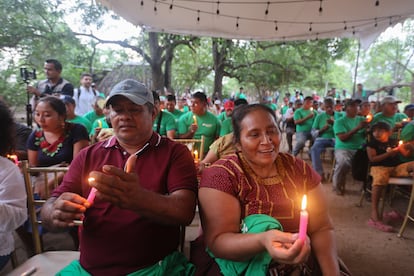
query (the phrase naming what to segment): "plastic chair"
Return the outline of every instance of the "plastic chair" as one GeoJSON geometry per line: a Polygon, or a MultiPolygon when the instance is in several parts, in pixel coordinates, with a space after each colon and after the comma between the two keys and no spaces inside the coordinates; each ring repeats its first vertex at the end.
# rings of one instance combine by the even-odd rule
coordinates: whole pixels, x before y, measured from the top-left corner
{"type": "Polygon", "coordinates": [[[39,275],[53,275],[74,260],[79,258],[79,251],[55,251],[43,252],[41,236],[39,231],[39,227],[42,223],[37,215],[37,211],[46,201],[50,195],[50,191],[55,187],[59,185],[59,181],[60,175],[66,173],[69,167],[29,167],[28,161],[22,161],[22,170],[24,177],[26,190],[30,224],[32,228],[32,235],[35,251],[35,255],[26,261],[21,265],[12,271],[10,275],[23,275],[23,273],[34,273],[34,271],[39,275]],[[41,199],[35,199],[33,185],[34,185],[32,175],[33,174],[43,175],[43,182],[42,180],[44,194],[41,199]]]}
{"type": "Polygon", "coordinates": [[[412,208],[413,210],[414,194],[414,176],[410,178],[405,178],[405,184],[403,185],[411,185],[411,192],[409,200],[409,203],[405,214],[403,223],[400,228],[399,232],[397,235],[398,237],[402,237],[403,233],[405,230],[408,220],[413,221],[414,223],[414,218],[411,214],[412,208]]]}

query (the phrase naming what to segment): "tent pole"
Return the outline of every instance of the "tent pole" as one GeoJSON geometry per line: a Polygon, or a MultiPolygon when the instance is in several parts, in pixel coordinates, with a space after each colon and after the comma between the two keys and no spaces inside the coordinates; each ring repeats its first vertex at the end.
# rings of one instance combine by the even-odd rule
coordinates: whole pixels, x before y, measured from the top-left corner
{"type": "Polygon", "coordinates": [[[359,61],[361,46],[360,40],[358,38],[358,49],[357,53],[355,69],[354,74],[353,89],[352,98],[356,97],[355,96],[356,88],[356,82],[358,73],[359,61]]]}

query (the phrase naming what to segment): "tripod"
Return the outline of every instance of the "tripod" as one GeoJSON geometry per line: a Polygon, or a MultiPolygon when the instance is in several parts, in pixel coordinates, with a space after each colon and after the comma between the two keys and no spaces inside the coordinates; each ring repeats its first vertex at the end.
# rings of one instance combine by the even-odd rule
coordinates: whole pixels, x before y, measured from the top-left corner
{"type": "MultiPolygon", "coordinates": [[[[26,92],[27,96],[26,111],[26,118],[27,126],[31,128],[32,128],[33,116],[32,118],[33,114],[32,106],[30,102],[30,94],[27,90],[26,92]]],[[[29,83],[27,80],[26,83],[26,87],[27,87],[29,83]]]]}

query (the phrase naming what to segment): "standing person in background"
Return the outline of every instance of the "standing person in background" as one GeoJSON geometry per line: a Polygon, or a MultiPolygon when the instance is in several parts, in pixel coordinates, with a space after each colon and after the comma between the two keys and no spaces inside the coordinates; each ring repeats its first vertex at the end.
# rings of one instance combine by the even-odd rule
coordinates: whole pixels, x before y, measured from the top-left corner
{"type": "Polygon", "coordinates": [[[201,135],[205,137],[204,150],[204,155],[207,154],[210,145],[219,137],[220,131],[220,123],[216,116],[211,113],[207,111],[207,99],[206,95],[202,92],[197,92],[192,95],[191,104],[191,111],[181,116],[178,125],[178,132],[179,138],[190,139],[201,139],[201,135]]]}
{"type": "Polygon", "coordinates": [[[14,144],[16,139],[13,116],[8,107],[4,102],[0,101],[0,188],[0,273],[9,260],[11,253],[14,249],[14,240],[13,233],[18,227],[22,225],[27,218],[26,195],[24,181],[21,173],[18,167],[13,162],[5,157],[9,154],[14,154],[14,144]]]}
{"type": "Polygon", "coordinates": [[[385,87],[381,87],[376,90],[366,90],[364,89],[362,84],[360,83],[357,84],[357,89],[354,94],[353,93],[352,99],[358,99],[362,101],[367,101],[369,96],[370,96],[385,89],[385,87]]]}
{"type": "Polygon", "coordinates": [[[293,149],[292,155],[297,156],[304,147],[307,140],[309,140],[312,145],[312,138],[311,131],[314,119],[317,113],[318,112],[311,109],[313,103],[313,99],[310,95],[304,98],[303,107],[300,108],[294,111],[294,122],[296,126],[296,143],[293,149]]]}
{"type": "Polygon", "coordinates": [[[83,116],[90,111],[91,111],[92,107],[94,104],[96,99],[95,97],[99,95],[97,91],[91,86],[93,79],[92,80],[92,75],[88,73],[82,73],[80,79],[80,84],[82,85],[74,90],[74,95],[73,97],[76,103],[76,106],[75,113],[80,116],[83,116]]]}
{"type": "Polygon", "coordinates": [[[27,88],[27,92],[33,94],[32,100],[31,104],[33,109],[35,108],[39,97],[50,95],[55,95],[59,96],[62,95],[66,95],[72,97],[74,93],[74,89],[72,84],[66,80],[61,77],[61,73],[63,68],[61,63],[55,59],[49,59],[45,61],[44,67],[44,71],[47,79],[39,82],[35,87],[28,85],[27,88]]]}
{"type": "Polygon", "coordinates": [[[244,92],[244,88],[242,87],[240,87],[239,90],[235,95],[235,100],[240,99],[246,99],[246,96],[244,92]]]}

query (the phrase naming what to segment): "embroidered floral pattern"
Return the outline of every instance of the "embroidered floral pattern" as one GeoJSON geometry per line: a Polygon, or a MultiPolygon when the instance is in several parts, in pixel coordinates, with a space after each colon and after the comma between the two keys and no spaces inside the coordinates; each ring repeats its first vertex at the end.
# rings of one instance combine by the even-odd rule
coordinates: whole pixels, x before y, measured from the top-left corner
{"type": "Polygon", "coordinates": [[[42,152],[48,156],[52,157],[56,155],[62,147],[64,141],[67,136],[67,131],[62,135],[53,143],[51,144],[47,142],[44,136],[43,130],[40,127],[35,133],[35,143],[33,143],[41,148],[42,152]]]}

